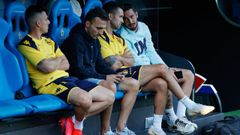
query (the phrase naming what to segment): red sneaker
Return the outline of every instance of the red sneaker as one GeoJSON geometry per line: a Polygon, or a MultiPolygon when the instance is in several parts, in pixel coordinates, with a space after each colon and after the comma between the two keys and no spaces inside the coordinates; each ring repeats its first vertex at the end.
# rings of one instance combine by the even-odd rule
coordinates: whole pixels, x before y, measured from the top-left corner
{"type": "Polygon", "coordinates": [[[79,129],[75,129],[75,127],[72,133],[72,135],[83,135],[82,132],[83,131],[79,129]]]}
{"type": "Polygon", "coordinates": [[[69,118],[61,118],[59,121],[60,125],[62,129],[62,132],[66,135],[73,135],[74,125],[74,124],[71,117],[67,117],[69,118]]]}

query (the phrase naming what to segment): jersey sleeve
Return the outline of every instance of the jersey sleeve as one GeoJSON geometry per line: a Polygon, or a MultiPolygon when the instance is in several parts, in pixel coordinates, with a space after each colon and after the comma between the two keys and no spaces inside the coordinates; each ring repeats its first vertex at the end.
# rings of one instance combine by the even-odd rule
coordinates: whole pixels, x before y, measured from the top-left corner
{"type": "Polygon", "coordinates": [[[34,43],[31,43],[31,41],[25,40],[23,43],[18,46],[18,49],[22,54],[29,62],[35,66],[37,66],[38,63],[46,58],[38,49],[34,43]]]}
{"type": "Polygon", "coordinates": [[[100,48],[102,57],[104,59],[110,56],[115,55],[115,54],[112,50],[111,48],[105,40],[100,37],[98,39],[101,46],[101,50],[100,48]]]}

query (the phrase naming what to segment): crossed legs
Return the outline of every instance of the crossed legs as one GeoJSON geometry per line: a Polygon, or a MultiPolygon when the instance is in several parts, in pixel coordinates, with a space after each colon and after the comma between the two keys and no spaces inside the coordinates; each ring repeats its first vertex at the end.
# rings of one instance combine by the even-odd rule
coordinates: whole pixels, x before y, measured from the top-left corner
{"type": "MultiPolygon", "coordinates": [[[[112,105],[115,99],[115,95],[113,91],[101,86],[98,86],[91,90],[92,91],[87,92],[79,88],[73,88],[69,94],[69,102],[75,105],[74,109],[75,119],[80,122],[83,121],[84,118],[88,116],[94,115],[103,111],[105,112],[105,115],[103,116],[106,121],[102,122],[108,125],[106,125],[109,126],[109,120],[107,119],[110,119],[108,114],[106,113],[111,113],[111,111],[112,105]]],[[[105,124],[103,127],[107,127],[106,126],[105,124]]]]}

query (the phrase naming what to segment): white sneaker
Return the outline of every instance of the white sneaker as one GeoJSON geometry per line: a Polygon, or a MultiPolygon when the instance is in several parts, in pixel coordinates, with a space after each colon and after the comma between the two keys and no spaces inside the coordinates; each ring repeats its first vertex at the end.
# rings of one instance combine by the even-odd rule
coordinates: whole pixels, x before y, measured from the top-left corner
{"type": "Polygon", "coordinates": [[[122,130],[124,131],[117,131],[116,129],[116,135],[137,135],[135,133],[126,127],[122,130]]]}
{"type": "Polygon", "coordinates": [[[196,131],[198,128],[197,124],[194,123],[188,120],[186,116],[181,118],[179,118],[187,123],[191,124],[195,129],[196,131]]]}
{"type": "Polygon", "coordinates": [[[148,129],[148,135],[166,135],[166,133],[161,129],[157,129],[152,126],[148,129]]]}
{"type": "Polygon", "coordinates": [[[191,110],[192,109],[188,109],[187,112],[189,116],[197,115],[198,114],[205,115],[213,111],[215,108],[214,106],[209,106],[200,104],[196,104],[196,107],[195,108],[191,110]]]}
{"type": "Polygon", "coordinates": [[[185,120],[178,119],[174,122],[176,123],[172,125],[169,125],[168,129],[170,129],[168,130],[172,132],[176,132],[176,131],[181,133],[182,134],[188,134],[192,133],[197,129],[192,125],[191,121],[190,123],[185,121],[185,120]]]}
{"type": "Polygon", "coordinates": [[[113,132],[111,131],[113,130],[110,130],[105,133],[103,134],[106,135],[117,135],[113,132]]]}

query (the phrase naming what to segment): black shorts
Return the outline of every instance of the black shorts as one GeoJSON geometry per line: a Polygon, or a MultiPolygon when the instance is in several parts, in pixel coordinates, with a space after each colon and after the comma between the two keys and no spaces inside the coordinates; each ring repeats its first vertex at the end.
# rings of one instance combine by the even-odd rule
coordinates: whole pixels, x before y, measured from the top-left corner
{"type": "Polygon", "coordinates": [[[73,77],[62,77],[55,80],[51,83],[44,87],[53,90],[56,92],[56,96],[68,103],[69,103],[69,92],[74,88],[78,87],[86,91],[90,91],[91,90],[97,86],[97,84],[88,81],[82,80],[77,79],[79,78],[73,77]]]}
{"type": "Polygon", "coordinates": [[[139,81],[140,81],[140,75],[142,67],[143,66],[135,66],[131,67],[123,68],[117,70],[117,72],[123,72],[124,75],[125,73],[125,77],[131,77],[139,81]]]}

